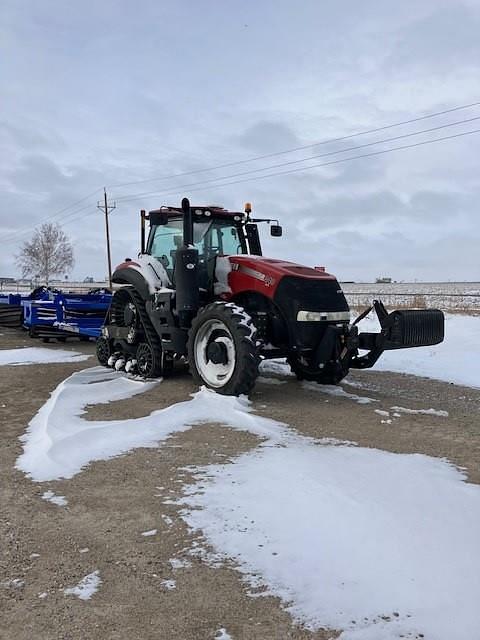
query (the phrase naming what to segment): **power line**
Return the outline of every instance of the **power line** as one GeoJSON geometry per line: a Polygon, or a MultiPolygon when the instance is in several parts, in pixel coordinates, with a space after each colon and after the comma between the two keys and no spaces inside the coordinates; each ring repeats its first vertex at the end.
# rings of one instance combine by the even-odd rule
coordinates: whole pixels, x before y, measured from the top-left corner
{"type": "MultiPolygon", "coordinates": [[[[46,223],[55,219],[60,215],[65,212],[97,194],[101,189],[97,187],[97,189],[78,200],[54,213],[50,216],[37,222],[37,226],[40,224],[46,223]]],[[[2,242],[8,242],[13,239],[17,240],[19,235],[20,236],[31,233],[31,227],[25,227],[16,231],[11,232],[2,238],[2,242]]]]}
{"type": "MultiPolygon", "coordinates": [[[[6,244],[17,243],[21,241],[32,233],[32,227],[26,228],[17,232],[12,232],[9,237],[4,240],[2,239],[2,245],[6,244]]],[[[69,213],[62,221],[62,226],[64,226],[79,219],[83,216],[76,215],[90,208],[94,208],[94,205],[90,203],[76,210],[69,213]]],[[[45,221],[39,221],[36,226],[40,224],[45,221]]],[[[96,211],[92,211],[93,214],[96,211]]]]}
{"type": "MultiPolygon", "coordinates": [[[[335,138],[325,140],[285,150],[206,168],[144,180],[121,183],[113,186],[119,187],[175,178],[253,162],[331,143],[338,142],[408,124],[439,116],[480,105],[479,101],[420,116],[403,121],[335,138]]],[[[268,170],[274,168],[307,161],[315,158],[342,153],[358,148],[362,148],[422,133],[417,132],[380,141],[314,156],[300,160],[292,161],[259,169],[248,171],[177,187],[179,190],[220,180],[224,180],[234,177],[268,170]]],[[[403,148],[409,148],[477,132],[473,131],[461,134],[392,149],[335,161],[275,174],[269,174],[239,181],[224,183],[224,185],[271,177],[331,164],[393,151],[403,148]]],[[[47,218],[40,220],[37,224],[52,221],[65,212],[75,207],[101,191],[100,187],[89,194],[59,210],[47,218]]],[[[25,227],[17,231],[13,231],[2,239],[3,244],[14,242],[31,233],[31,227],[25,227]]],[[[68,224],[79,219],[78,214],[93,206],[89,204],[71,212],[62,219],[62,224],[68,224]]],[[[166,192],[153,191],[140,194],[123,196],[118,199],[125,202],[140,199],[147,195],[158,195],[166,192]]],[[[458,122],[422,131],[427,132],[458,124],[458,122]]],[[[473,118],[462,122],[472,121],[478,118],[473,118]]],[[[167,193],[179,193],[177,191],[167,193]]]]}
{"type": "MultiPolygon", "coordinates": [[[[303,167],[257,176],[240,179],[213,185],[215,187],[222,187],[274,177],[296,173],[303,171],[342,163],[354,160],[366,158],[401,150],[414,148],[426,145],[462,137],[480,132],[480,129],[469,131],[420,142],[410,144],[358,155],[303,167]]],[[[179,186],[178,191],[172,191],[163,195],[176,195],[180,193],[184,193],[183,188],[179,186]]],[[[208,186],[206,187],[200,187],[190,190],[194,192],[212,188],[208,186]]],[[[131,201],[144,198],[143,197],[131,197],[131,201]]]]}
{"type": "Polygon", "coordinates": [[[157,181],[161,181],[194,174],[211,171],[274,157],[303,150],[317,146],[338,142],[364,135],[375,133],[396,127],[439,116],[480,105],[480,101],[462,105],[399,122],[368,130],[358,132],[339,137],[324,140],[268,154],[258,156],[205,168],[163,176],[159,176],[148,179],[121,183],[110,185],[109,189],[157,181]]]}
{"type": "MultiPolygon", "coordinates": [[[[272,169],[303,163],[311,160],[330,156],[370,147],[376,145],[407,138],[455,126],[472,122],[480,119],[480,115],[472,118],[459,121],[397,136],[375,141],[338,150],[312,156],[306,158],[279,163],[265,167],[239,172],[226,176],[222,176],[183,185],[177,188],[188,189],[200,185],[218,182],[216,181],[232,178],[263,172],[272,169]]],[[[163,191],[151,191],[146,192],[121,196],[116,199],[120,202],[128,202],[132,197],[137,198],[152,195],[162,195],[163,191]]]]}

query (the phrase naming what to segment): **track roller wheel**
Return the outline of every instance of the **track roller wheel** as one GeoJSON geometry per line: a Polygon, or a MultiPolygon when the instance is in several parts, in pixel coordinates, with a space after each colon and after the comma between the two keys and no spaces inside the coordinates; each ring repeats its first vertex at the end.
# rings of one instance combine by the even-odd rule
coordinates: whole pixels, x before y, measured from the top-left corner
{"type": "Polygon", "coordinates": [[[139,311],[132,295],[132,291],[128,288],[124,288],[115,292],[111,304],[111,309],[112,321],[117,325],[121,327],[128,327],[129,331],[126,340],[128,344],[134,344],[138,340],[141,324],[139,311]]]}
{"type": "Polygon", "coordinates": [[[109,341],[104,337],[102,336],[97,339],[96,344],[96,354],[99,364],[105,367],[109,366],[108,363],[109,359],[112,354],[109,341]]]}
{"type": "Polygon", "coordinates": [[[233,395],[248,394],[252,389],[257,378],[260,359],[256,342],[257,331],[250,317],[243,308],[231,303],[218,302],[203,307],[193,321],[188,340],[188,357],[190,370],[195,381],[225,395],[233,395]]]}
{"type": "Polygon", "coordinates": [[[138,345],[136,355],[137,367],[140,375],[146,378],[152,378],[159,377],[162,373],[162,354],[154,349],[148,342],[143,342],[138,345]]]}

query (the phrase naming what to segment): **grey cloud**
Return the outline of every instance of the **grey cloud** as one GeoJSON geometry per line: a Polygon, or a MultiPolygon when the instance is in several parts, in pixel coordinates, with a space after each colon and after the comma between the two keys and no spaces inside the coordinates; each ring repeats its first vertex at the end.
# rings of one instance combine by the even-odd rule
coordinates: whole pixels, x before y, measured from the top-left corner
{"type": "Polygon", "coordinates": [[[284,123],[280,122],[263,120],[252,125],[240,135],[234,139],[235,146],[240,145],[256,153],[261,154],[280,151],[291,148],[297,147],[302,144],[291,127],[284,123]]]}

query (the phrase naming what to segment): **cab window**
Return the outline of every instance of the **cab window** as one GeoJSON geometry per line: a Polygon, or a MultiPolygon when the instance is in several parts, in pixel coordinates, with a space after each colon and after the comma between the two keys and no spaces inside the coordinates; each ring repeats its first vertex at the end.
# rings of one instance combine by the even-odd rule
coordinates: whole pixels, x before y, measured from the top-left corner
{"type": "MultiPolygon", "coordinates": [[[[235,255],[239,253],[245,253],[244,246],[238,228],[227,220],[210,220],[194,223],[194,246],[198,250],[200,265],[213,266],[213,259],[218,255],[235,255]]],[[[150,238],[148,252],[162,263],[171,278],[173,273],[176,251],[183,243],[183,219],[170,219],[168,225],[160,225],[152,228],[150,238]]]]}

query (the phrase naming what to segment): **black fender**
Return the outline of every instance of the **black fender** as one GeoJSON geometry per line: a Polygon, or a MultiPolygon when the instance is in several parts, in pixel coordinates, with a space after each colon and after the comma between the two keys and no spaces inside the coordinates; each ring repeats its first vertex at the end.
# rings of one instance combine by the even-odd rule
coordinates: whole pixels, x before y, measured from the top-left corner
{"type": "Polygon", "coordinates": [[[147,282],[140,272],[130,267],[123,267],[115,270],[112,276],[112,282],[116,284],[121,284],[133,286],[145,301],[150,300],[152,296],[147,282]]]}

